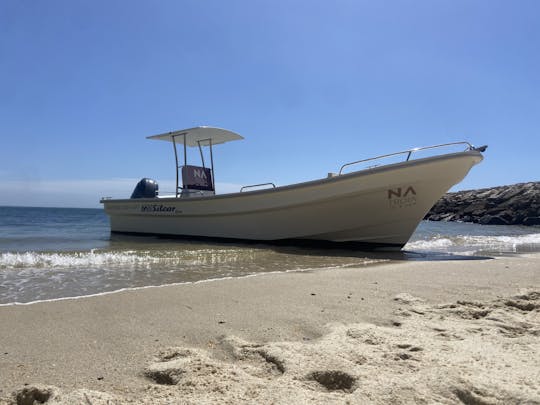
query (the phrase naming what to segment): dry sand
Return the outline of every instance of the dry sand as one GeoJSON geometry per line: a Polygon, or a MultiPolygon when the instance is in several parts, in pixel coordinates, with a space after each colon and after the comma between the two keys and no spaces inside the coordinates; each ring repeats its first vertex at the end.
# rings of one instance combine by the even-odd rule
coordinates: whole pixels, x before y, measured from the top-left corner
{"type": "Polygon", "coordinates": [[[319,403],[389,403],[540,404],[540,255],[480,260],[405,262],[355,268],[318,270],[311,272],[272,274],[187,285],[154,288],[79,299],[0,308],[0,403],[94,404],[129,403],[251,403],[264,404],[319,403]]]}

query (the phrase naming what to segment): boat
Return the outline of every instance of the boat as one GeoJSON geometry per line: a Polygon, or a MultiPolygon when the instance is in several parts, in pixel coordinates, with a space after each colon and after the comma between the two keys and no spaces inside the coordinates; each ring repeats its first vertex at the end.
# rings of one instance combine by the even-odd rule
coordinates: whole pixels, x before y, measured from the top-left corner
{"type": "Polygon", "coordinates": [[[341,166],[340,170],[321,179],[283,186],[267,183],[244,186],[236,192],[216,195],[213,150],[216,145],[243,139],[239,134],[224,129],[203,126],[146,137],[151,140],[172,142],[176,164],[176,190],[169,194],[160,193],[158,183],[154,180],[145,178],[138,183],[130,198],[122,199],[102,198],[101,202],[110,219],[111,233],[154,235],[189,238],[208,238],[220,240],[261,241],[276,243],[350,245],[358,247],[400,249],[405,245],[420,222],[439,198],[466,176],[472,167],[482,161],[487,146],[475,147],[467,142],[455,142],[411,149],[347,163],[341,166]],[[187,160],[188,149],[199,149],[202,164],[198,166],[190,165],[187,160]],[[183,147],[184,160],[179,159],[179,149],[183,147]]]}

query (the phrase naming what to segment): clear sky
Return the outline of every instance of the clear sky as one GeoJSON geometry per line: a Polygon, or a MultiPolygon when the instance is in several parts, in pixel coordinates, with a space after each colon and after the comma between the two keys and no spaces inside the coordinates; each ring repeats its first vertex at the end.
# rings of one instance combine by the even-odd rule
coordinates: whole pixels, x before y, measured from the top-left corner
{"type": "Polygon", "coordinates": [[[323,177],[346,162],[418,146],[465,140],[477,145],[490,144],[484,159],[456,189],[467,189],[540,180],[540,0],[508,0],[345,1],[281,0],[61,1],[0,0],[0,205],[97,207],[100,196],[128,197],[140,177],[156,178],[162,190],[173,189],[174,167],[172,148],[168,143],[148,141],[145,136],[200,125],[216,126],[239,132],[247,140],[215,146],[217,187],[223,191],[235,190],[238,185],[272,181],[280,185],[323,177]]]}

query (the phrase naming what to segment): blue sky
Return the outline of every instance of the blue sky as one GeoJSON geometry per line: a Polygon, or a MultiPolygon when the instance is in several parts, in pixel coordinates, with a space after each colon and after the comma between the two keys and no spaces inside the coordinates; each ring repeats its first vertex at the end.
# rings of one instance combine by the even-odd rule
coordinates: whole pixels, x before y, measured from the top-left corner
{"type": "Polygon", "coordinates": [[[498,1],[494,0],[352,1],[257,1],[180,1],[45,1],[1,0],[0,9],[0,205],[66,206],[97,207],[100,196],[128,197],[138,178],[154,177],[165,191],[173,186],[174,162],[170,144],[145,140],[148,135],[200,125],[223,127],[241,133],[247,140],[215,147],[216,180],[221,191],[235,190],[238,185],[272,181],[279,185],[322,177],[343,163],[412,147],[465,140],[477,145],[490,144],[485,158],[456,189],[468,189],[539,180],[540,154],[540,1],[498,1]]]}

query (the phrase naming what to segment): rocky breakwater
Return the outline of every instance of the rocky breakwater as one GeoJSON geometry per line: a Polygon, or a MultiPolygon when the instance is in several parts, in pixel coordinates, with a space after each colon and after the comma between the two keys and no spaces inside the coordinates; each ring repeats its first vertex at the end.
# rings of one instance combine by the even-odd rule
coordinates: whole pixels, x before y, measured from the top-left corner
{"type": "Polygon", "coordinates": [[[540,182],[530,182],[506,186],[449,193],[442,197],[434,206],[424,219],[435,221],[452,221],[471,222],[488,225],[540,225],[540,182]]]}

